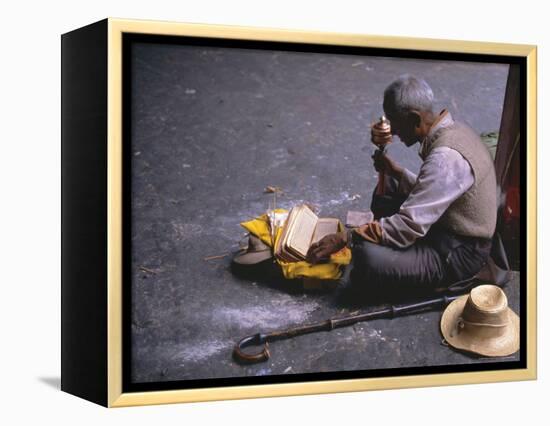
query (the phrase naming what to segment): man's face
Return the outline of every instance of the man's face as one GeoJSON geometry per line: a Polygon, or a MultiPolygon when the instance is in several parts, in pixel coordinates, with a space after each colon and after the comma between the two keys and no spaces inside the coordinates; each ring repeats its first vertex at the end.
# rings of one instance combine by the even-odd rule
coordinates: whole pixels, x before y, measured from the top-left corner
{"type": "Polygon", "coordinates": [[[386,116],[390,122],[392,134],[397,135],[402,142],[408,147],[413,145],[420,140],[419,139],[416,133],[416,123],[412,116],[405,117],[391,114],[386,114],[386,116]]]}

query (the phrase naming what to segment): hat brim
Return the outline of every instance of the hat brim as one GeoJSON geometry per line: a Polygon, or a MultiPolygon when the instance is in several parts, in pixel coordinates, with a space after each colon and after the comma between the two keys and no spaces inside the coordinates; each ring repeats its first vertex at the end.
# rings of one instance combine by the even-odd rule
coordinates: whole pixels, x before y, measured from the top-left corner
{"type": "Polygon", "coordinates": [[[472,333],[465,331],[457,334],[457,325],[466,303],[468,299],[468,294],[451,302],[442,315],[440,326],[442,334],[449,345],[457,349],[492,357],[511,355],[519,350],[520,342],[519,336],[520,332],[519,316],[512,310],[508,307],[510,322],[502,335],[494,338],[482,338],[472,333]]]}
{"type": "Polygon", "coordinates": [[[269,249],[255,252],[245,252],[241,254],[236,255],[233,259],[234,262],[239,264],[246,265],[256,264],[268,259],[272,257],[271,250],[269,249]]]}

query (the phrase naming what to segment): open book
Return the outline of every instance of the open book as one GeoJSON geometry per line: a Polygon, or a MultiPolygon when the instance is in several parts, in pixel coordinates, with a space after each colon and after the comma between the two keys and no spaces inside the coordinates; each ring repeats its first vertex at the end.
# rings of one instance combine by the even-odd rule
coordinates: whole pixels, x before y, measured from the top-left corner
{"type": "Polygon", "coordinates": [[[338,232],[339,219],[335,218],[319,218],[310,208],[305,205],[299,205],[291,209],[275,246],[274,253],[278,259],[287,262],[295,262],[305,260],[308,251],[310,246],[325,236],[332,233],[338,232]]]}

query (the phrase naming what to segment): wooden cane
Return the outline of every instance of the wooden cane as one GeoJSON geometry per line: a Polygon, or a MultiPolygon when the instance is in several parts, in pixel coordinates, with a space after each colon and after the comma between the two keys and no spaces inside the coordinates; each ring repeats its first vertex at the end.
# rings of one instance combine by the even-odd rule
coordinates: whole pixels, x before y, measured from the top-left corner
{"type": "Polygon", "coordinates": [[[361,322],[384,318],[392,318],[446,307],[451,302],[461,296],[455,295],[447,296],[445,295],[441,297],[430,299],[411,304],[403,305],[392,305],[379,310],[341,317],[331,318],[327,320],[315,323],[295,326],[285,330],[278,330],[267,333],[260,332],[243,338],[234,346],[233,353],[234,359],[241,363],[255,363],[267,361],[271,355],[269,348],[269,342],[292,338],[301,335],[323,331],[331,331],[337,328],[348,326],[361,322]],[[244,349],[251,346],[260,347],[253,352],[248,349],[245,353],[244,349]]]}

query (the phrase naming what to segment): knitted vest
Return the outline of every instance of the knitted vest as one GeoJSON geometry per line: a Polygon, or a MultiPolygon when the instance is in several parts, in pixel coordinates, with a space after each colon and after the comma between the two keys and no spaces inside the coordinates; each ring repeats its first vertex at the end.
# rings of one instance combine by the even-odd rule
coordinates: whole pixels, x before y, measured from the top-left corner
{"type": "Polygon", "coordinates": [[[479,137],[472,129],[460,123],[454,122],[451,126],[439,128],[430,136],[431,142],[428,154],[434,148],[444,146],[451,148],[459,152],[468,162],[473,170],[474,178],[474,183],[466,192],[451,204],[436,224],[459,235],[472,237],[491,238],[495,230],[497,215],[497,194],[496,175],[493,162],[489,152],[479,137]]]}

